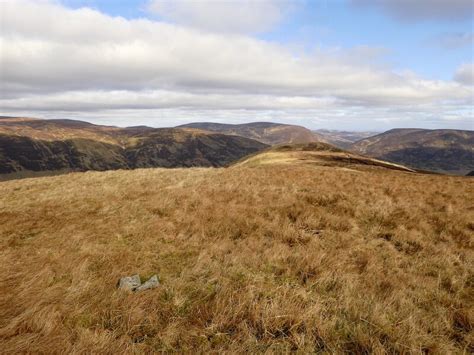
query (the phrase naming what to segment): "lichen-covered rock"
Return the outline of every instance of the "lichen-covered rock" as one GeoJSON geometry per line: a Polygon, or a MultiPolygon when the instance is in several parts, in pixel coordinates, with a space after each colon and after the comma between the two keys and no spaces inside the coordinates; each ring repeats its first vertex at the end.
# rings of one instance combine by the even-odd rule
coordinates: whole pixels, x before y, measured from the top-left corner
{"type": "Polygon", "coordinates": [[[132,276],[126,277],[122,277],[119,281],[118,288],[122,290],[133,291],[134,291],[141,285],[141,281],[139,275],[134,275],[132,276]]]}
{"type": "Polygon", "coordinates": [[[159,285],[159,281],[157,275],[153,275],[150,279],[138,287],[136,289],[137,293],[139,291],[143,291],[148,289],[152,289],[158,286],[159,285]]]}

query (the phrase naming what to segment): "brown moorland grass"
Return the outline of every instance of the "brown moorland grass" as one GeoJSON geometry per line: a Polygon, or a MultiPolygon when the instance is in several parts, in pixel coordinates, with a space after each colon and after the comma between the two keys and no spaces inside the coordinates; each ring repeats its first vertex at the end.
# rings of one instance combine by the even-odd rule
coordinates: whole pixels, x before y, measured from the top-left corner
{"type": "Polygon", "coordinates": [[[0,352],[69,353],[235,352],[410,353],[473,353],[474,229],[474,180],[467,178],[417,174],[376,168],[352,169],[296,164],[269,164],[260,166],[219,169],[157,169],[126,171],[77,173],[61,176],[0,182],[0,352]],[[157,273],[162,283],[158,289],[132,294],[115,289],[118,278],[138,272],[144,278],[157,273]]]}

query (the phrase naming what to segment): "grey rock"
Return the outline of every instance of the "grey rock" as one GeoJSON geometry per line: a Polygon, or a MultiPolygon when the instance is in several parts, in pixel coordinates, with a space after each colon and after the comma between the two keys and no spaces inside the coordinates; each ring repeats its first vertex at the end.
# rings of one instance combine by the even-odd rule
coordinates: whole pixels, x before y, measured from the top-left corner
{"type": "Polygon", "coordinates": [[[157,275],[153,275],[150,279],[138,287],[136,289],[137,292],[155,288],[156,287],[159,285],[159,281],[157,275]]]}
{"type": "Polygon", "coordinates": [[[134,291],[141,285],[141,281],[139,276],[138,274],[136,275],[131,276],[127,277],[124,277],[119,280],[119,283],[118,288],[122,290],[130,291],[134,291]]]}

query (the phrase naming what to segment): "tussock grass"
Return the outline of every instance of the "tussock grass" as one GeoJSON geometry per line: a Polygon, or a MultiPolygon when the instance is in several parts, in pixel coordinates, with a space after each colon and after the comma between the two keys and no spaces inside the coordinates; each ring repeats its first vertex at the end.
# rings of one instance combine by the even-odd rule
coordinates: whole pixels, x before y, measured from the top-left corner
{"type": "Polygon", "coordinates": [[[339,168],[292,164],[270,165],[221,169],[161,169],[76,173],[63,176],[0,182],[0,340],[3,352],[77,353],[212,352],[286,352],[290,351],[340,353],[468,353],[473,351],[474,231],[474,181],[467,178],[415,174],[376,168],[354,171],[339,168]],[[157,289],[137,294],[120,293],[115,286],[119,277],[137,273],[144,277],[157,273],[162,283],[157,289]]]}

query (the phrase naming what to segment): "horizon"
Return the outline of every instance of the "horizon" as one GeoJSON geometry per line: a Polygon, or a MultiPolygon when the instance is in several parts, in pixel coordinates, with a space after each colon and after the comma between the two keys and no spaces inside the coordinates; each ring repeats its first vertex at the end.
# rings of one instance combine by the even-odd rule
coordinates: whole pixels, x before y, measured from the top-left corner
{"type": "Polygon", "coordinates": [[[0,65],[1,89],[0,108],[5,115],[35,117],[47,119],[71,119],[121,127],[133,126],[172,127],[194,122],[205,122],[235,124],[266,122],[300,125],[312,130],[365,131],[380,132],[398,128],[444,129],[474,130],[474,88],[473,3],[469,0],[442,1],[422,0],[416,2],[388,0],[285,1],[275,0],[237,2],[142,0],[119,2],[103,0],[2,1],[0,8],[2,14],[0,39],[3,47],[0,65]]]}
{"type": "Polygon", "coordinates": [[[412,126],[394,128],[390,128],[386,130],[372,130],[368,129],[364,130],[352,129],[354,130],[336,129],[332,129],[323,127],[314,129],[301,125],[278,121],[244,121],[235,124],[231,123],[211,121],[194,121],[174,126],[163,126],[141,125],[141,124],[129,126],[121,125],[108,125],[86,120],[63,118],[54,118],[22,116],[12,116],[0,114],[0,119],[5,118],[19,118],[43,120],[65,120],[78,121],[100,126],[105,126],[121,128],[134,128],[138,127],[157,128],[179,128],[186,125],[198,123],[207,123],[227,125],[237,125],[262,124],[262,123],[266,124],[287,125],[298,126],[309,129],[314,132],[320,131],[337,132],[343,133],[345,132],[349,133],[353,132],[358,133],[363,133],[363,132],[379,134],[387,132],[391,130],[411,130],[415,129],[420,130],[443,130],[466,131],[474,131],[471,129],[441,128],[435,129],[412,126]]]}

